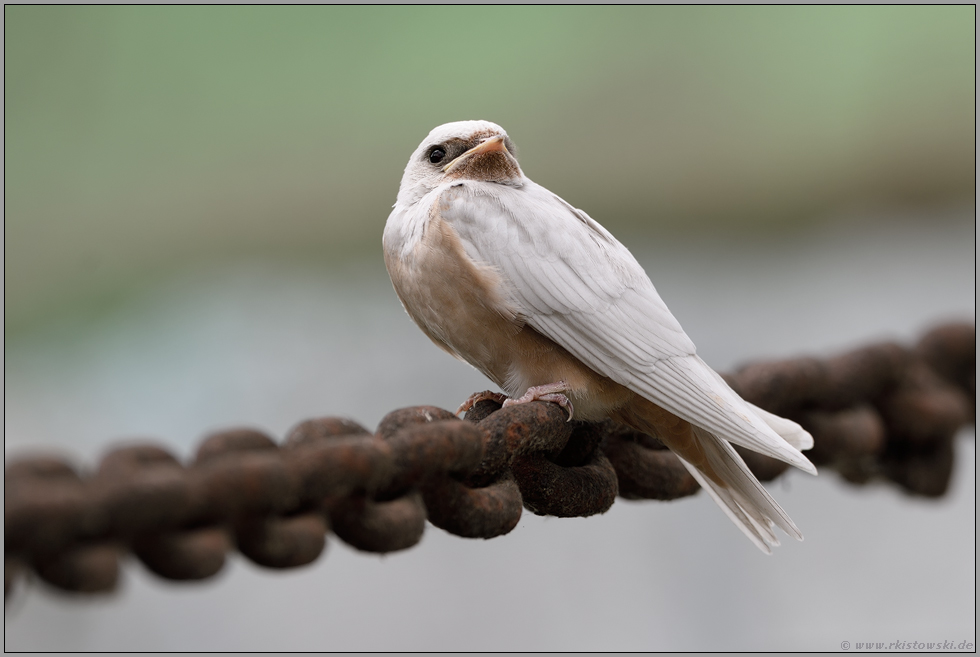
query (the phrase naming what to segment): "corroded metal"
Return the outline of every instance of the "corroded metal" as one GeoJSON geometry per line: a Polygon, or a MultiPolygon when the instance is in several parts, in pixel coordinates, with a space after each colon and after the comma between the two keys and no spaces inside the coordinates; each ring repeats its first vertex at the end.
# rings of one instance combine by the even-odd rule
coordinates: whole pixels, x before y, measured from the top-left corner
{"type": "MultiPolygon", "coordinates": [[[[234,429],[205,436],[192,462],[183,464],[162,446],[144,442],[110,450],[88,476],[66,461],[52,456],[23,457],[5,466],[5,592],[28,570],[60,590],[89,593],[113,590],[119,579],[121,557],[130,551],[158,576],[174,580],[199,580],[219,573],[233,548],[260,566],[289,569],[311,563],[321,554],[331,533],[357,549],[381,553],[407,549],[420,541],[427,522],[464,538],[493,538],[515,529],[524,508],[541,515],[586,516],[605,512],[617,498],[670,500],[694,494],[699,486],[674,455],[657,440],[608,421],[595,424],[567,421],[566,411],[553,404],[537,402],[503,408],[493,400],[483,400],[462,421],[446,410],[427,406],[399,409],[387,415],[374,433],[351,420],[331,417],[301,421],[281,443],[253,429],[234,429]]],[[[808,454],[816,465],[834,468],[851,483],[888,479],[911,493],[933,497],[945,494],[953,464],[953,436],[960,427],[975,422],[975,326],[951,323],[928,332],[912,349],[893,343],[875,344],[827,359],[802,358],[749,365],[724,378],[748,401],[799,422],[813,434],[816,445],[808,454]]],[[[740,449],[750,468],[764,481],[782,474],[787,465],[740,449]]]]}

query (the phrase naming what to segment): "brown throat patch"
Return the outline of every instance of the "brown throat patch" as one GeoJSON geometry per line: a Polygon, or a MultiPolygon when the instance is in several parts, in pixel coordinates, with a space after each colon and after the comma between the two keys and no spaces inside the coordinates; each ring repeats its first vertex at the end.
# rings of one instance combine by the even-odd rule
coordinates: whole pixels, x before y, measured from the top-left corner
{"type": "Polygon", "coordinates": [[[521,173],[515,159],[507,153],[499,151],[492,151],[468,156],[459,162],[447,176],[448,180],[466,179],[486,182],[507,183],[513,183],[521,181],[521,173]]]}

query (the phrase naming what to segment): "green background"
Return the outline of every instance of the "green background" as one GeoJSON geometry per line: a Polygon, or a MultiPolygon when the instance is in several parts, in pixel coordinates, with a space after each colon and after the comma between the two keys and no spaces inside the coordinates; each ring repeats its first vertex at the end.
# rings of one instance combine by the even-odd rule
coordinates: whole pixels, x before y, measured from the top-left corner
{"type": "Polygon", "coordinates": [[[517,144],[524,172],[614,230],[689,231],[787,230],[857,204],[894,205],[971,201],[974,195],[975,95],[974,7],[229,7],[7,7],[5,16],[5,329],[16,333],[69,308],[91,309],[191,263],[252,257],[329,260],[379,257],[380,235],[408,155],[431,128],[446,121],[480,118],[503,124],[517,144]]]}

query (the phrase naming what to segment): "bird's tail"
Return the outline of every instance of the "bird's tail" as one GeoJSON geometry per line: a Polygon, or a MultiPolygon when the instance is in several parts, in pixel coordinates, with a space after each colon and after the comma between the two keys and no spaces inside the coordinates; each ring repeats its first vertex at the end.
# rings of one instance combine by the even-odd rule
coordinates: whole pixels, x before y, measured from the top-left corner
{"type": "MultiPolygon", "coordinates": [[[[803,535],[787,514],[769,494],[730,443],[708,431],[680,419],[647,400],[638,396],[616,415],[616,419],[636,429],[657,437],[679,457],[684,465],[726,514],[759,549],[768,554],[780,543],[773,529],[777,526],[792,537],[802,541],[803,535]]],[[[806,432],[795,423],[758,409],[760,417],[775,431],[792,443],[799,443],[799,448],[812,447],[812,440],[806,432]]]]}
{"type": "Polygon", "coordinates": [[[803,535],[786,513],[771,496],[749,469],[741,457],[728,442],[698,427],[692,427],[711,469],[722,481],[717,482],[682,457],[681,461],[701,485],[743,533],[761,550],[767,554],[771,553],[771,548],[779,545],[779,541],[773,530],[774,526],[778,526],[791,537],[803,541],[803,535]]]}

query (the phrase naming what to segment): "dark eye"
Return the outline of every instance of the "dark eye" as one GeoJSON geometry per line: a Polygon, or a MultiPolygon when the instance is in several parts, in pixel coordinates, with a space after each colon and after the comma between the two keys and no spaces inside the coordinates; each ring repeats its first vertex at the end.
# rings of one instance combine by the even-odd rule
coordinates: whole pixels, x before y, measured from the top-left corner
{"type": "Polygon", "coordinates": [[[441,147],[434,147],[429,153],[429,161],[434,164],[438,164],[445,158],[446,154],[445,150],[441,147]]]}

